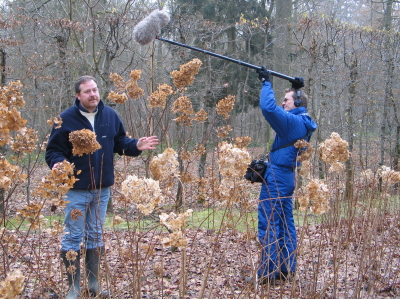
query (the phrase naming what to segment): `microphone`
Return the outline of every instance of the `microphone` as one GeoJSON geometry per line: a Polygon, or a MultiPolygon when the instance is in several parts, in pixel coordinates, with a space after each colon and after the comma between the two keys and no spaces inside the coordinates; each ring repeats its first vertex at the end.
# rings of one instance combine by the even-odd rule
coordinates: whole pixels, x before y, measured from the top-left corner
{"type": "Polygon", "coordinates": [[[161,33],[161,29],[169,23],[170,17],[168,13],[162,10],[156,10],[153,11],[146,17],[135,26],[133,33],[134,40],[143,46],[150,43],[152,41],[161,33]]]}

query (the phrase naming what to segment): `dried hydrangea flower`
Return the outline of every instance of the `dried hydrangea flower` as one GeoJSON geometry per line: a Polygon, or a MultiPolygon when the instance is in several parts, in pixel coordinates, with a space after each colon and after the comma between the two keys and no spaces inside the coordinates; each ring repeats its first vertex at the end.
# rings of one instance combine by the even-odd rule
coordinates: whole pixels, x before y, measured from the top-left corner
{"type": "Polygon", "coordinates": [[[21,271],[22,270],[17,269],[0,283],[0,298],[16,298],[16,296],[22,292],[24,288],[24,282],[25,278],[21,271]]]}
{"type": "Polygon", "coordinates": [[[10,140],[10,131],[18,131],[24,128],[27,120],[23,119],[19,111],[15,107],[9,108],[0,103],[0,146],[7,144],[10,140]]]}
{"type": "Polygon", "coordinates": [[[378,168],[378,175],[381,177],[383,185],[386,187],[388,187],[400,182],[400,172],[392,170],[390,167],[385,166],[381,166],[379,170],[378,168]]]}
{"type": "Polygon", "coordinates": [[[112,81],[114,85],[115,86],[118,93],[121,93],[125,91],[125,81],[123,77],[116,73],[111,73],[110,76],[111,83],[112,81]]]}
{"type": "Polygon", "coordinates": [[[216,130],[217,134],[217,136],[221,138],[226,138],[224,137],[228,136],[229,132],[232,131],[232,127],[229,125],[226,126],[217,128],[216,130]]]}
{"type": "Polygon", "coordinates": [[[202,109],[198,111],[195,115],[193,119],[198,122],[200,123],[204,123],[207,119],[208,117],[208,113],[203,109],[202,109]]]}
{"type": "Polygon", "coordinates": [[[186,126],[190,126],[193,120],[193,116],[194,112],[191,101],[188,97],[184,96],[182,96],[175,100],[171,109],[173,113],[177,114],[177,118],[173,120],[175,121],[186,126]]]}
{"type": "Polygon", "coordinates": [[[330,191],[327,185],[322,181],[318,179],[311,179],[307,185],[300,188],[295,191],[295,195],[300,205],[300,210],[304,211],[309,208],[313,213],[318,214],[322,214],[329,210],[330,191]]]}
{"type": "Polygon", "coordinates": [[[130,77],[131,79],[127,81],[126,88],[128,96],[132,99],[136,99],[139,98],[144,95],[144,90],[141,88],[139,86],[137,82],[139,79],[142,71],[140,70],[134,70],[130,72],[130,77]]]}
{"type": "Polygon", "coordinates": [[[12,182],[16,183],[20,180],[24,180],[25,176],[19,175],[20,169],[17,165],[13,165],[10,163],[8,161],[4,156],[0,156],[0,188],[5,189],[3,190],[8,190],[12,182]]]}
{"type": "Polygon", "coordinates": [[[331,164],[338,161],[342,162],[346,161],[349,157],[350,153],[348,149],[348,142],[342,139],[338,133],[332,132],[329,139],[327,139],[319,145],[318,152],[321,159],[324,163],[331,164]]]}
{"type": "Polygon", "coordinates": [[[299,153],[297,157],[297,161],[302,162],[309,160],[310,160],[314,152],[314,148],[312,147],[310,143],[303,139],[296,141],[294,145],[295,147],[300,149],[299,153]]]}
{"type": "Polygon", "coordinates": [[[219,156],[218,161],[219,171],[223,176],[228,177],[243,177],[243,174],[246,172],[248,165],[251,161],[250,155],[246,150],[234,147],[231,143],[223,142],[218,146],[218,152],[219,156]]]}
{"type": "Polygon", "coordinates": [[[25,106],[25,102],[23,99],[23,95],[21,91],[22,86],[23,86],[20,81],[11,81],[13,82],[9,82],[6,86],[2,86],[0,89],[0,104],[4,105],[6,107],[10,107],[21,108],[25,106]]]}
{"type": "Polygon", "coordinates": [[[132,176],[128,176],[126,180],[122,182],[121,187],[121,193],[125,196],[118,199],[128,205],[136,205],[139,210],[144,214],[149,215],[164,199],[159,186],[159,182],[152,179],[140,178],[134,175],[130,175],[132,176]]]}
{"type": "Polygon", "coordinates": [[[78,255],[78,253],[77,252],[73,250],[69,250],[66,254],[66,259],[69,261],[75,261],[78,255]]]}
{"type": "Polygon", "coordinates": [[[191,153],[187,151],[182,150],[180,153],[180,156],[181,160],[185,161],[190,160],[191,156],[191,153]]]}
{"type": "Polygon", "coordinates": [[[119,94],[119,93],[112,91],[108,94],[108,98],[109,100],[118,104],[122,104],[126,102],[128,99],[128,95],[127,97],[126,93],[119,94]]]}
{"type": "Polygon", "coordinates": [[[165,180],[171,177],[176,175],[178,173],[178,169],[179,163],[177,159],[178,156],[174,149],[168,147],[163,153],[156,156],[151,160],[150,165],[150,170],[152,174],[156,180],[165,180]]]}
{"type": "Polygon", "coordinates": [[[237,177],[227,177],[222,179],[220,184],[217,190],[218,192],[218,200],[223,204],[227,206],[231,206],[231,205],[239,202],[242,197],[242,193],[248,188],[247,182],[237,177]]]}
{"type": "Polygon", "coordinates": [[[34,195],[42,198],[51,199],[50,202],[54,210],[58,207],[63,208],[67,202],[63,200],[63,196],[72,188],[74,184],[77,180],[74,175],[75,169],[75,165],[65,160],[63,162],[59,163],[57,167],[55,167],[49,171],[50,173],[42,179],[39,183],[38,188],[34,191],[34,195]]]}
{"type": "Polygon", "coordinates": [[[177,215],[172,212],[169,214],[163,213],[159,216],[161,224],[167,227],[169,231],[173,231],[170,233],[168,238],[163,238],[162,242],[165,246],[186,247],[188,242],[184,235],[183,231],[186,226],[186,222],[187,218],[191,216],[193,211],[190,209],[185,212],[177,215]]]}
{"type": "Polygon", "coordinates": [[[241,149],[245,148],[249,145],[251,141],[251,137],[247,136],[242,136],[244,137],[236,137],[235,140],[234,146],[241,149]]]}
{"type": "Polygon", "coordinates": [[[37,144],[38,140],[37,131],[33,129],[25,129],[16,134],[11,144],[11,147],[14,152],[24,152],[31,153],[37,148],[37,144]]]}
{"type": "Polygon", "coordinates": [[[229,116],[229,113],[232,111],[234,104],[236,100],[235,96],[231,95],[228,95],[228,96],[218,102],[216,106],[216,112],[220,115],[222,115],[226,120],[229,116]]]}
{"type": "Polygon", "coordinates": [[[74,221],[78,220],[79,217],[83,217],[82,211],[78,209],[73,209],[71,212],[71,219],[74,221]]]}
{"type": "Polygon", "coordinates": [[[173,82],[174,84],[177,88],[182,89],[186,86],[192,84],[194,80],[194,76],[198,73],[202,63],[199,59],[195,58],[187,63],[180,66],[180,70],[175,70],[171,72],[171,76],[173,77],[173,82]]]}
{"type": "Polygon", "coordinates": [[[97,150],[101,148],[101,145],[97,142],[96,138],[96,134],[92,131],[88,129],[84,129],[80,130],[74,131],[69,134],[69,140],[72,144],[73,145],[72,154],[75,155],[82,156],[85,154],[91,154],[93,153],[97,150]]]}
{"type": "Polygon", "coordinates": [[[117,215],[115,217],[114,215],[113,221],[113,225],[118,225],[124,222],[124,219],[121,217],[117,215]]]}
{"type": "Polygon", "coordinates": [[[61,128],[62,123],[62,119],[59,115],[58,117],[54,117],[48,120],[47,119],[47,123],[51,126],[54,126],[54,129],[58,129],[61,128]]]}
{"type": "Polygon", "coordinates": [[[193,151],[193,155],[198,156],[204,155],[206,152],[205,146],[201,144],[197,144],[194,148],[193,151]]]}
{"type": "Polygon", "coordinates": [[[328,171],[331,173],[338,173],[336,174],[342,173],[345,169],[345,164],[340,162],[333,162],[328,171]]]}
{"type": "Polygon", "coordinates": [[[157,90],[150,94],[147,99],[149,103],[149,107],[152,108],[160,107],[161,108],[165,108],[166,104],[167,97],[173,94],[174,92],[171,86],[166,84],[163,84],[158,86],[157,90]]]}

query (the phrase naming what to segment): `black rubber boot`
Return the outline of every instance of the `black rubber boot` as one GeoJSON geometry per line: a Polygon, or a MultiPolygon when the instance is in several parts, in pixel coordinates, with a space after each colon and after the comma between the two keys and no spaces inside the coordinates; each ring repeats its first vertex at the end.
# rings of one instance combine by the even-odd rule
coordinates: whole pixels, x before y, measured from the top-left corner
{"type": "Polygon", "coordinates": [[[101,291],[99,285],[99,275],[100,259],[104,252],[104,247],[100,247],[92,249],[86,249],[85,263],[86,267],[86,273],[88,281],[88,290],[90,295],[94,297],[98,296],[101,298],[109,298],[109,293],[106,291],[101,291]]]}
{"type": "Polygon", "coordinates": [[[67,252],[69,251],[62,251],[60,255],[63,261],[66,268],[67,273],[69,290],[67,296],[66,294],[66,299],[76,299],[79,297],[80,293],[80,251],[77,251],[77,255],[75,259],[76,260],[68,260],[67,257],[67,252]]]}

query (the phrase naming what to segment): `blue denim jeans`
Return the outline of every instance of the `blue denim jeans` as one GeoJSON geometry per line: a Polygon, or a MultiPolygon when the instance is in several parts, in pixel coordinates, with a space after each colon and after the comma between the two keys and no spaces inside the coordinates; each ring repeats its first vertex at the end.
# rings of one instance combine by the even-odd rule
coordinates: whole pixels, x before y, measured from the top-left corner
{"type": "Polygon", "coordinates": [[[80,244],[83,238],[84,246],[87,249],[91,249],[104,246],[102,238],[102,231],[105,219],[108,203],[110,196],[110,187],[92,190],[82,190],[70,189],[66,195],[66,200],[71,202],[66,204],[65,215],[64,225],[65,223],[64,233],[62,239],[62,251],[72,250],[77,251],[80,249],[80,244]]]}

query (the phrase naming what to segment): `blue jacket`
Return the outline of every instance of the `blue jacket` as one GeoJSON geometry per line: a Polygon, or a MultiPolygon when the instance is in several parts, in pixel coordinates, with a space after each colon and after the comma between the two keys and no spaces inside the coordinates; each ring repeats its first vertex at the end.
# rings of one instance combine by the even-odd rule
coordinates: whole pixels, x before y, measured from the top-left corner
{"type": "Polygon", "coordinates": [[[138,140],[127,138],[125,130],[119,117],[115,111],[100,101],[98,107],[98,111],[95,117],[94,124],[95,128],[93,128],[88,119],[79,111],[79,100],[75,99],[75,105],[61,113],[62,125],[59,129],[52,128],[51,134],[47,145],[45,157],[46,161],[51,169],[55,163],[66,160],[74,164],[77,171],[80,170],[80,174],[76,176],[79,180],[74,185],[73,189],[94,189],[102,187],[108,187],[114,184],[114,166],[113,162],[114,152],[120,155],[135,156],[141,155],[141,151],[136,146],[138,140]],[[85,154],[79,158],[77,155],[72,155],[72,144],[69,140],[69,133],[82,129],[89,129],[95,132],[101,148],[90,155],[85,154]],[[91,179],[91,168],[93,172],[94,179],[91,179]]]}
{"type": "MultiPolygon", "coordinates": [[[[282,107],[277,106],[273,90],[270,82],[265,81],[262,86],[260,98],[260,107],[265,118],[276,133],[275,139],[271,149],[272,150],[291,143],[299,139],[303,139],[310,131],[310,134],[316,130],[317,125],[308,114],[305,107],[299,107],[287,112],[282,107]]],[[[289,146],[271,152],[269,160],[272,165],[290,168],[294,168],[297,164],[296,160],[298,151],[298,149],[293,146],[289,146]]]]}

